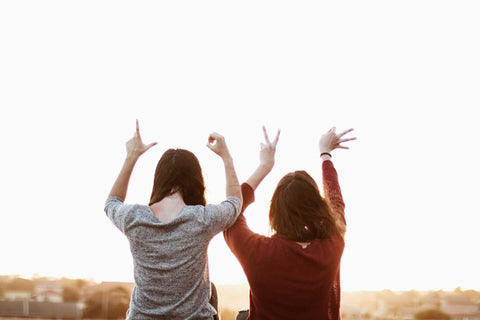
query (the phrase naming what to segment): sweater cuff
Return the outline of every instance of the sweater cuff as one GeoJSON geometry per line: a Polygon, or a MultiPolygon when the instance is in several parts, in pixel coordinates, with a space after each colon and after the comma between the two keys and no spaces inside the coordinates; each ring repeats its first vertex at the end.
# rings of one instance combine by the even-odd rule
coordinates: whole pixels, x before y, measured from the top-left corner
{"type": "Polygon", "coordinates": [[[247,206],[254,202],[255,199],[254,192],[253,188],[247,183],[243,183],[241,186],[242,191],[243,205],[242,212],[244,211],[247,206]]]}

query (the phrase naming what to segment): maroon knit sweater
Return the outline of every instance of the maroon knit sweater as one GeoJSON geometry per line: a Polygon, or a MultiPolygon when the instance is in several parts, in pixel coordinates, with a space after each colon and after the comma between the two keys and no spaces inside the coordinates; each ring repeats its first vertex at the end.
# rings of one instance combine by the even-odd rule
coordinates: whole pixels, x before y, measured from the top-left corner
{"type": "MultiPolygon", "coordinates": [[[[283,239],[277,236],[268,237],[252,232],[247,225],[246,220],[242,212],[234,225],[224,232],[225,241],[242,266],[250,286],[250,315],[248,319],[275,320],[290,319],[303,320],[340,320],[340,279],[339,274],[340,262],[344,247],[344,241],[341,236],[335,235],[328,239],[318,239],[313,241],[305,248],[293,241],[283,239]]],[[[344,204],[336,171],[331,161],[324,161],[322,165],[324,194],[329,201],[334,210],[342,214],[344,220],[344,204]]],[[[243,210],[254,201],[254,190],[245,182],[242,186],[243,201],[244,205],[243,210]]]]}

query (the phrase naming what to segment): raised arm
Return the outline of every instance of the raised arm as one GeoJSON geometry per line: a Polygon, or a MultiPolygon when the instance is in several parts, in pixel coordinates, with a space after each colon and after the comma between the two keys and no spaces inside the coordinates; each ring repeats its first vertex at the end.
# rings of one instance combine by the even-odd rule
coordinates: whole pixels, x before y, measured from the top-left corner
{"type": "MultiPolygon", "coordinates": [[[[272,169],[274,165],[275,159],[276,146],[279,139],[280,131],[278,131],[274,140],[270,142],[266,129],[263,127],[265,142],[260,144],[260,161],[259,165],[252,174],[242,186],[243,198],[243,202],[242,213],[246,208],[246,207],[254,201],[254,191],[265,177],[272,169]]],[[[264,236],[257,234],[250,230],[246,222],[245,216],[241,213],[233,226],[224,231],[224,237],[227,244],[242,265],[248,261],[250,255],[258,242],[265,238],[264,236]]]]}
{"type": "Polygon", "coordinates": [[[223,161],[225,169],[226,183],[226,196],[228,197],[233,196],[239,198],[242,202],[242,194],[241,189],[234,167],[233,160],[231,156],[223,136],[217,133],[212,133],[209,135],[207,147],[211,149],[215,153],[219,155],[223,161]]]}
{"type": "Polygon", "coordinates": [[[122,168],[110,192],[109,197],[115,196],[125,200],[127,192],[129,181],[134,167],[139,157],[146,151],[152,147],[157,144],[156,142],[145,145],[142,141],[139,129],[139,124],[137,119],[136,122],[136,130],[134,135],[126,144],[127,154],[122,168]]]}
{"type": "Polygon", "coordinates": [[[354,129],[350,129],[338,134],[335,131],[335,127],[333,127],[320,138],[319,147],[322,161],[323,161],[322,167],[323,177],[323,187],[325,196],[329,201],[334,210],[339,216],[337,220],[342,222],[340,224],[345,224],[344,210],[345,206],[338,181],[338,176],[331,160],[332,159],[331,152],[337,148],[344,149],[349,149],[341,144],[355,139],[357,138],[350,138],[342,139],[342,137],[354,129]]]}
{"type": "Polygon", "coordinates": [[[268,136],[268,135],[264,126],[262,127],[265,139],[265,143],[260,143],[260,161],[259,165],[252,174],[246,181],[247,184],[250,185],[253,190],[255,190],[261,182],[272,169],[274,165],[275,159],[276,146],[279,140],[280,130],[278,130],[275,138],[271,143],[268,136]]]}

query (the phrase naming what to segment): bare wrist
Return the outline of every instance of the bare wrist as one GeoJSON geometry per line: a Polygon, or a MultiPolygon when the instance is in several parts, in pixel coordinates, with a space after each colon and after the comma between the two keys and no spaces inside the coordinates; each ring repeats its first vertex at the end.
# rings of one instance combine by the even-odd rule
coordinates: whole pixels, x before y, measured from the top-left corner
{"type": "Polygon", "coordinates": [[[258,167],[258,169],[264,172],[269,173],[273,168],[273,164],[260,163],[258,167]]]}
{"type": "Polygon", "coordinates": [[[139,157],[139,155],[131,154],[127,154],[126,159],[125,157],[125,162],[130,163],[131,163],[135,164],[139,157]]]}
{"type": "Polygon", "coordinates": [[[328,152],[321,152],[320,157],[323,161],[327,160],[331,160],[332,159],[332,155],[328,152]]]}
{"type": "Polygon", "coordinates": [[[233,159],[230,154],[225,154],[227,155],[222,155],[221,157],[224,163],[233,162],[233,159]]]}

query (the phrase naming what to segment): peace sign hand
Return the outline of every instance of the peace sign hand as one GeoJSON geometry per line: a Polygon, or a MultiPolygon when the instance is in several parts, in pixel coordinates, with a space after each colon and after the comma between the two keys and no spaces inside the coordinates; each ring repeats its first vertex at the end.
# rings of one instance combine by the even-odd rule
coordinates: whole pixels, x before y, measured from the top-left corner
{"type": "Polygon", "coordinates": [[[139,123],[137,118],[136,123],[136,130],[134,135],[131,139],[126,142],[127,156],[128,157],[138,158],[141,155],[145,152],[152,147],[158,143],[154,142],[147,145],[145,145],[142,141],[139,128],[139,123]]]}
{"type": "Polygon", "coordinates": [[[268,135],[266,131],[265,126],[262,127],[265,139],[265,143],[261,143],[260,146],[260,165],[263,166],[269,170],[273,168],[275,160],[275,156],[276,148],[279,138],[280,134],[280,130],[277,131],[277,134],[275,138],[271,143],[268,136],[268,135]]]}

